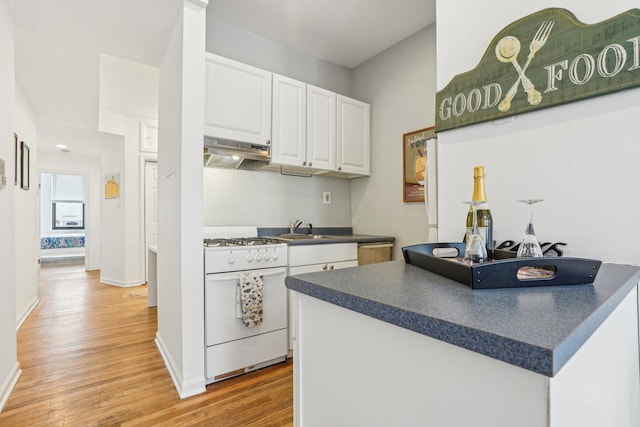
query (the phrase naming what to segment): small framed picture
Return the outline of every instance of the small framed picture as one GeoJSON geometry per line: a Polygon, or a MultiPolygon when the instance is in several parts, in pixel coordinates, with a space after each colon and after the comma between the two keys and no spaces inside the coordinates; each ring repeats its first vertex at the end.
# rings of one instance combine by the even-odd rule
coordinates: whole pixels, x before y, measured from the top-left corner
{"type": "Polygon", "coordinates": [[[104,199],[116,199],[120,198],[120,173],[110,173],[105,175],[104,182],[105,182],[104,187],[104,199]]]}
{"type": "Polygon", "coordinates": [[[28,145],[23,141],[21,141],[20,150],[20,159],[21,157],[20,166],[21,166],[20,183],[21,188],[28,191],[30,187],[30,150],[28,145]]]}
{"type": "Polygon", "coordinates": [[[427,141],[436,137],[435,127],[430,127],[403,134],[403,202],[424,202],[424,190],[427,174],[427,161],[428,157],[427,148],[427,141]]]}
{"type": "Polygon", "coordinates": [[[19,171],[18,162],[18,150],[19,152],[18,136],[15,132],[14,134],[14,186],[18,186],[18,169],[19,171]]]}

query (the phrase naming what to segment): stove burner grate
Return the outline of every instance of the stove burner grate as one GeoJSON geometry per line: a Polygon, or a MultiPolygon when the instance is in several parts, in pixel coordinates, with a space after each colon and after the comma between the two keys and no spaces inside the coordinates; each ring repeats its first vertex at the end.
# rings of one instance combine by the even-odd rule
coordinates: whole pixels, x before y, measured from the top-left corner
{"type": "Polygon", "coordinates": [[[256,246],[272,244],[278,244],[282,242],[272,238],[262,237],[250,237],[248,238],[226,238],[204,239],[204,246],[209,247],[220,247],[243,246],[256,246]]]}

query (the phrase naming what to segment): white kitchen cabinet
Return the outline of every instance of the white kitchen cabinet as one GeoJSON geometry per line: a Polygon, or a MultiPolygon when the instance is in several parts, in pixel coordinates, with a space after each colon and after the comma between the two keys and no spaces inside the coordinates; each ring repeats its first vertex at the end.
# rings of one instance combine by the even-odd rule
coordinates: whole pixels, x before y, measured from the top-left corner
{"type": "Polygon", "coordinates": [[[247,142],[260,145],[269,145],[271,138],[271,107],[272,73],[219,56],[208,53],[205,56],[206,91],[205,96],[205,136],[247,142]]]}
{"type": "MultiPolygon", "coordinates": [[[[316,272],[336,270],[345,268],[358,266],[357,255],[357,243],[339,243],[335,244],[299,245],[290,245],[288,249],[288,275],[295,275],[316,272]]],[[[293,344],[296,334],[296,326],[294,313],[297,311],[296,299],[292,297],[292,291],[288,291],[289,319],[289,349],[293,349],[293,344]]]]}
{"type": "Polygon", "coordinates": [[[337,169],[339,172],[363,175],[370,175],[371,151],[370,122],[370,105],[366,103],[337,94],[337,169]]]}
{"type": "Polygon", "coordinates": [[[279,75],[273,74],[272,123],[272,162],[277,164],[297,166],[306,166],[306,84],[302,82],[279,75]]]}
{"type": "Polygon", "coordinates": [[[286,77],[273,74],[272,163],[282,165],[332,171],[336,170],[336,114],[336,94],[332,92],[286,77]]]}
{"type": "Polygon", "coordinates": [[[307,85],[307,108],[306,112],[307,122],[307,165],[315,169],[332,170],[336,170],[336,93],[317,87],[311,85],[307,85]]]}

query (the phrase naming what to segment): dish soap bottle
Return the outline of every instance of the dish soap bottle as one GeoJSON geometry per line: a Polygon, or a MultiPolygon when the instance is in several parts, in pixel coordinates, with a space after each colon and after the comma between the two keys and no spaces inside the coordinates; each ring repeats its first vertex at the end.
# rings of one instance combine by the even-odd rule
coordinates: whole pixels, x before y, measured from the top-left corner
{"type": "MultiPolygon", "coordinates": [[[[485,244],[488,258],[493,260],[493,222],[486,196],[484,182],[485,174],[485,170],[483,166],[476,166],[474,169],[474,186],[472,200],[479,202],[476,209],[477,223],[479,230],[485,244]]],[[[471,233],[473,222],[473,208],[470,206],[466,221],[467,233],[466,231],[465,241],[468,241],[471,233]]]]}

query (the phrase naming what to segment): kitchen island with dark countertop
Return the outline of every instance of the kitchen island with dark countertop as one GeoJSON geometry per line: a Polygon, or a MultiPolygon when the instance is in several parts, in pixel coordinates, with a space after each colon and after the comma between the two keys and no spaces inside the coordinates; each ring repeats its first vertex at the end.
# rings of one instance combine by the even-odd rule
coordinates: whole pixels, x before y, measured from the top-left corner
{"type": "Polygon", "coordinates": [[[298,298],[296,340],[294,344],[296,415],[297,425],[363,424],[361,416],[370,421],[370,425],[428,425],[547,426],[552,425],[605,425],[640,425],[640,386],[638,360],[638,307],[637,284],[640,279],[640,269],[634,266],[603,264],[593,284],[565,286],[478,290],[400,261],[393,261],[355,268],[287,277],[286,284],[298,298]],[[363,396],[362,400],[329,416],[323,409],[355,396],[363,396]]]}

